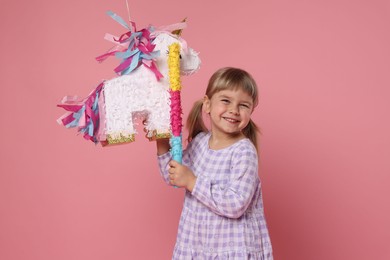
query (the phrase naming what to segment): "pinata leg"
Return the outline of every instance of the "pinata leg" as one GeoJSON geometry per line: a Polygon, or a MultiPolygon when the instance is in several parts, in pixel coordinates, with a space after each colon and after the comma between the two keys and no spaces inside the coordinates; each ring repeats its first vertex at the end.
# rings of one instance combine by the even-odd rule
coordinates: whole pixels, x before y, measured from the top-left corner
{"type": "Polygon", "coordinates": [[[169,132],[160,132],[156,130],[150,130],[152,131],[148,131],[146,136],[149,140],[150,141],[154,141],[158,139],[169,139],[171,137],[171,133],[169,132]]]}
{"type": "Polygon", "coordinates": [[[108,145],[128,143],[135,141],[135,135],[136,131],[133,122],[133,113],[131,105],[132,100],[129,100],[130,95],[129,94],[128,86],[127,82],[128,78],[126,77],[120,77],[105,82],[104,90],[105,106],[106,122],[105,126],[106,134],[106,141],[108,145]]]}
{"type": "MultiPolygon", "coordinates": [[[[147,117],[146,124],[147,134],[147,138],[151,141],[158,139],[167,139],[171,137],[170,124],[170,111],[169,113],[170,107],[167,102],[163,102],[160,100],[156,102],[154,107],[149,109],[152,110],[147,117]]],[[[168,97],[162,99],[164,100],[168,100],[168,97]]]]}
{"type": "Polygon", "coordinates": [[[116,114],[111,111],[107,111],[106,123],[107,137],[107,141],[108,145],[118,144],[122,144],[131,142],[135,141],[135,130],[132,117],[131,112],[127,111],[128,112],[123,112],[118,111],[116,114]]]}

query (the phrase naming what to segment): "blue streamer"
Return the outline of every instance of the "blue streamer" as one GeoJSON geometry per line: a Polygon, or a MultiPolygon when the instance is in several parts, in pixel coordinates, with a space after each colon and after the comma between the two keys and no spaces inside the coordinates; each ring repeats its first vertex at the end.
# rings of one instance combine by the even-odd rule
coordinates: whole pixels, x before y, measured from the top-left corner
{"type": "Polygon", "coordinates": [[[73,118],[75,119],[64,127],[69,128],[70,128],[78,126],[79,122],[80,119],[83,114],[84,114],[85,110],[85,105],[83,105],[77,112],[73,113],[73,118]]]}
{"type": "Polygon", "coordinates": [[[130,72],[134,70],[137,67],[140,60],[140,52],[137,52],[133,57],[131,63],[129,67],[130,72]]]}
{"type": "Polygon", "coordinates": [[[173,161],[174,160],[181,164],[182,164],[182,136],[175,136],[171,135],[173,136],[170,138],[171,152],[173,161]]]}
{"type": "Polygon", "coordinates": [[[98,106],[99,94],[97,91],[96,94],[95,99],[93,104],[92,109],[96,115],[98,112],[98,106]]]}
{"type": "Polygon", "coordinates": [[[141,56],[140,57],[144,59],[151,60],[157,58],[159,55],[160,57],[160,51],[152,51],[154,52],[149,53],[151,54],[141,53],[141,56]]]}
{"type": "Polygon", "coordinates": [[[92,120],[91,120],[88,125],[87,127],[88,131],[88,135],[91,136],[93,136],[94,126],[92,120]]]}
{"type": "Polygon", "coordinates": [[[126,59],[134,55],[138,52],[140,52],[140,50],[139,49],[135,49],[131,51],[130,52],[130,48],[125,52],[118,52],[114,55],[118,58],[121,59],[126,59]]]}
{"type": "Polygon", "coordinates": [[[109,11],[106,12],[107,14],[108,15],[117,22],[127,29],[130,30],[130,28],[124,20],[119,16],[115,13],[109,10],[109,11]]]}
{"type": "MultiPolygon", "coordinates": [[[[116,52],[115,55],[118,58],[122,60],[122,65],[127,59],[132,58],[130,65],[120,71],[120,75],[125,75],[129,74],[139,66],[142,64],[142,59],[150,60],[154,61],[160,54],[160,52],[156,51],[146,54],[141,52],[139,48],[136,46],[136,39],[141,40],[143,35],[144,30],[132,32],[132,27],[127,24],[124,19],[119,16],[115,13],[111,11],[105,12],[113,19],[124,27],[129,30],[130,33],[128,38],[124,39],[121,43],[130,42],[126,50],[127,51],[120,52],[116,52]]],[[[149,25],[148,31],[152,32],[156,29],[149,25]]],[[[156,72],[155,72],[157,77],[158,76],[156,72]]]]}
{"type": "Polygon", "coordinates": [[[135,69],[137,68],[140,60],[140,52],[139,52],[135,54],[132,59],[130,66],[121,72],[121,75],[126,75],[130,73],[135,69]]]}

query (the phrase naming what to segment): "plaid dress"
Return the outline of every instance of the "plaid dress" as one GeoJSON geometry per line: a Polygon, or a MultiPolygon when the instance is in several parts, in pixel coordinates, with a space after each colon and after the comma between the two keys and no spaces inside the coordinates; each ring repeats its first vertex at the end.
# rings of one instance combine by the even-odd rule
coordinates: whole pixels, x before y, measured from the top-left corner
{"type": "MultiPolygon", "coordinates": [[[[249,139],[243,139],[226,148],[219,150],[213,150],[209,148],[208,143],[211,133],[200,133],[189,144],[183,155],[183,164],[190,168],[198,178],[192,192],[186,191],[184,203],[179,225],[177,239],[173,254],[173,259],[261,259],[268,260],[273,259],[272,248],[264,215],[260,180],[258,174],[258,156],[255,148],[249,139]]],[[[169,184],[168,173],[169,163],[171,156],[169,152],[158,157],[160,171],[165,181],[169,184]]]]}

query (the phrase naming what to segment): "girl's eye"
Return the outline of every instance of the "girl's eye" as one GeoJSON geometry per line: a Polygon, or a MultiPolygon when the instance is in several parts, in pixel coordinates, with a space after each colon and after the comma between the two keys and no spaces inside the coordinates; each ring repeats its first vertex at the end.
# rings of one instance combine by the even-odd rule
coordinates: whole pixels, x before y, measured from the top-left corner
{"type": "Polygon", "coordinates": [[[222,99],[221,101],[224,103],[229,103],[229,100],[227,99],[222,99]]]}

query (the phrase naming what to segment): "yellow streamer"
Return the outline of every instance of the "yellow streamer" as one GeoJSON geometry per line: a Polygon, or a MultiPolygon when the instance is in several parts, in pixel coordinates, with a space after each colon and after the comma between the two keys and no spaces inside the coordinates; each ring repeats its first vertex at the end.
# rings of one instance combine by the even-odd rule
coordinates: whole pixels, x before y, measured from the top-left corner
{"type": "Polygon", "coordinates": [[[180,69],[180,46],[178,43],[174,43],[169,46],[168,62],[169,72],[170,89],[174,91],[181,91],[180,69]]]}

